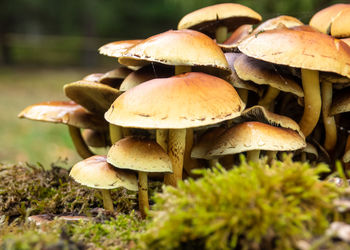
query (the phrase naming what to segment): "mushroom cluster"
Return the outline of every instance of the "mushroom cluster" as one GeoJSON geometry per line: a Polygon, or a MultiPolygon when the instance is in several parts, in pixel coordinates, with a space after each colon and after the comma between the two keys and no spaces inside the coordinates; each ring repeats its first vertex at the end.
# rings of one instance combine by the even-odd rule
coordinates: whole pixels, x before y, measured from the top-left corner
{"type": "Polygon", "coordinates": [[[350,47],[342,40],[333,37],[350,37],[349,24],[338,28],[339,17],[350,20],[350,4],[329,7],[331,14],[321,11],[312,18],[309,26],[291,16],[280,16],[266,21],[254,28],[263,18],[251,9],[240,4],[224,3],[197,10],[183,17],[179,22],[177,30],[170,30],[144,39],[111,42],[101,47],[99,53],[118,59],[119,67],[107,73],[95,73],[64,86],[64,93],[72,101],[42,103],[28,107],[20,113],[19,117],[37,120],[67,124],[77,151],[84,160],[73,166],[70,176],[83,185],[101,189],[106,209],[113,210],[113,202],[110,198],[109,189],[120,187],[139,192],[139,208],[144,217],[148,208],[148,179],[164,178],[164,184],[176,186],[177,181],[192,175],[192,169],[210,167],[219,162],[227,168],[232,167],[240,153],[246,153],[249,160],[256,162],[263,153],[272,161],[282,152],[289,151],[295,154],[296,159],[333,162],[341,156],[344,162],[349,161],[350,137],[346,138],[350,123],[343,113],[350,111],[350,47]],[[107,147],[106,155],[94,155],[90,147],[107,147]]]}

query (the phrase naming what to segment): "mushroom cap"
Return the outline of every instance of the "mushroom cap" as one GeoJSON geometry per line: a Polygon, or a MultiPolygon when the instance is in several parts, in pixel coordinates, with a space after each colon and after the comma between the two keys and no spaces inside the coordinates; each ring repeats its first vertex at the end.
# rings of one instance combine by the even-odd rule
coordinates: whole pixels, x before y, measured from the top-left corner
{"type": "Polygon", "coordinates": [[[215,35],[215,31],[218,26],[226,26],[228,29],[228,31],[232,31],[244,24],[254,24],[259,22],[263,19],[259,14],[248,7],[239,4],[233,3],[224,3],[210,6],[199,9],[188,14],[183,17],[178,24],[178,29],[190,29],[197,30],[206,34],[213,37],[215,35]]]}
{"type": "Polygon", "coordinates": [[[350,38],[343,38],[345,39],[340,39],[344,42],[349,46],[350,46],[350,38]]]}
{"type": "Polygon", "coordinates": [[[262,23],[253,30],[252,34],[257,34],[264,31],[282,28],[289,28],[304,25],[301,21],[294,17],[285,15],[283,15],[273,18],[267,20],[262,23]]]}
{"type": "Polygon", "coordinates": [[[70,172],[70,175],[74,180],[82,185],[98,189],[112,189],[122,187],[132,191],[138,191],[138,186],[136,176],[132,173],[128,172],[124,170],[117,169],[111,165],[107,161],[107,157],[100,155],[95,155],[79,162],[73,166],[70,172]]]}
{"type": "Polygon", "coordinates": [[[257,121],[271,125],[277,127],[285,128],[290,129],[296,131],[302,138],[306,138],[300,129],[300,127],[297,122],[296,122],[292,119],[286,116],[280,115],[269,111],[262,106],[257,105],[255,106],[254,106],[244,110],[241,115],[241,118],[246,121],[257,121]]]}
{"type": "Polygon", "coordinates": [[[105,55],[112,57],[118,57],[122,56],[125,51],[136,44],[142,41],[143,40],[125,40],[123,41],[117,41],[106,44],[99,48],[99,53],[105,55]]]}
{"type": "Polygon", "coordinates": [[[350,4],[334,4],[317,12],[311,19],[309,23],[310,25],[318,30],[323,33],[329,34],[335,37],[350,37],[350,29],[349,25],[350,21],[350,4]]]}
{"type": "Polygon", "coordinates": [[[122,169],[127,169],[136,171],[147,172],[172,173],[172,165],[169,157],[159,144],[152,140],[133,137],[126,137],[116,142],[110,149],[107,156],[107,161],[111,164],[117,168],[122,169]]]}
{"type": "Polygon", "coordinates": [[[66,96],[75,102],[81,105],[91,112],[93,113],[102,114],[107,111],[110,106],[113,102],[121,93],[116,89],[104,84],[95,82],[86,81],[80,80],[82,81],[78,81],[64,85],[64,91],[66,96]]]}
{"type": "Polygon", "coordinates": [[[148,38],[127,50],[122,57],[119,58],[119,63],[129,66],[142,66],[150,62],[155,62],[168,65],[175,65],[197,66],[213,68],[221,72],[229,72],[228,64],[222,51],[212,39],[202,33],[192,30],[170,30],[148,38]]]}
{"type": "Polygon", "coordinates": [[[84,129],[82,132],[82,136],[87,145],[93,147],[106,147],[110,145],[110,143],[108,137],[108,133],[107,131],[99,130],[88,129],[84,129]]]}
{"type": "Polygon", "coordinates": [[[253,26],[249,24],[246,24],[242,25],[232,32],[231,36],[223,43],[218,43],[218,46],[225,52],[235,51],[237,48],[240,41],[246,37],[252,32],[253,28],[253,26]]]}
{"type": "Polygon", "coordinates": [[[296,150],[305,147],[306,145],[305,139],[301,137],[298,133],[290,129],[275,127],[264,123],[256,122],[244,122],[236,125],[227,130],[219,137],[208,151],[207,154],[208,157],[213,157],[221,155],[235,154],[247,151],[256,150],[288,151],[296,150]]]}
{"type": "Polygon", "coordinates": [[[90,74],[84,77],[82,80],[93,82],[99,82],[100,78],[105,74],[103,73],[93,73],[91,74],[90,74]]]}
{"type": "Polygon", "coordinates": [[[103,118],[90,113],[85,109],[81,106],[71,101],[51,101],[47,102],[43,102],[31,105],[27,107],[19,113],[18,117],[23,118],[40,121],[65,124],[80,128],[102,129],[107,127],[107,122],[103,118]]]}
{"type": "Polygon", "coordinates": [[[119,67],[115,69],[107,72],[102,76],[100,77],[99,82],[110,86],[118,89],[123,80],[132,72],[134,72],[132,70],[126,67],[119,67]]]}
{"type": "Polygon", "coordinates": [[[149,65],[141,68],[129,74],[124,80],[121,84],[119,90],[122,91],[126,91],[146,81],[156,78],[171,77],[169,76],[173,75],[173,71],[168,68],[162,67],[155,67],[155,65],[149,65]]]}
{"type": "Polygon", "coordinates": [[[227,80],[236,88],[240,88],[250,90],[256,92],[254,93],[259,93],[259,89],[258,86],[250,81],[246,81],[239,78],[234,67],[234,63],[237,58],[242,54],[240,53],[236,53],[230,52],[232,53],[225,53],[225,56],[229,64],[231,71],[231,73],[228,77],[227,75],[227,80]]]}
{"type": "Polygon", "coordinates": [[[239,116],[244,107],[244,104],[233,87],[228,82],[216,77],[202,73],[191,72],[167,78],[155,79],[145,82],[125,92],[116,99],[109,110],[105,114],[105,119],[109,122],[113,124],[125,127],[146,128],[171,128],[175,129],[196,127],[219,123],[239,116]]]}
{"type": "Polygon", "coordinates": [[[348,112],[350,111],[350,88],[345,88],[347,89],[343,89],[340,93],[337,93],[332,99],[332,105],[330,111],[330,115],[336,115],[341,113],[348,112]]]}
{"type": "Polygon", "coordinates": [[[205,158],[206,154],[208,150],[218,137],[225,132],[226,129],[223,127],[216,127],[214,128],[208,129],[199,139],[198,141],[193,147],[191,151],[191,157],[194,158],[205,158]]]}
{"type": "Polygon", "coordinates": [[[281,29],[265,31],[256,35],[252,35],[243,40],[239,45],[239,50],[248,56],[265,61],[299,68],[314,70],[334,72],[344,76],[350,77],[350,47],[343,42],[321,33],[302,30],[297,30],[282,28],[281,29]]]}
{"type": "Polygon", "coordinates": [[[283,76],[278,72],[276,68],[272,63],[264,61],[249,57],[244,54],[240,54],[234,62],[234,68],[239,78],[246,81],[251,81],[257,84],[262,85],[268,85],[277,89],[284,92],[288,92],[293,94],[299,97],[304,97],[304,92],[300,85],[296,82],[289,76],[283,76]]]}

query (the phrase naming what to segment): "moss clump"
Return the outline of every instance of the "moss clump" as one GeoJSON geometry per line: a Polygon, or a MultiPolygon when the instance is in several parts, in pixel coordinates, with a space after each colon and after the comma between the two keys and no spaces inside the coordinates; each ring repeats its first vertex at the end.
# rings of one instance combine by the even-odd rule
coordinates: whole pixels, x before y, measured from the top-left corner
{"type": "MultiPolygon", "coordinates": [[[[102,199],[98,191],[79,185],[70,178],[68,170],[55,166],[46,171],[42,166],[27,165],[0,165],[0,215],[5,215],[11,222],[15,219],[23,219],[27,216],[40,213],[65,214],[74,214],[89,213],[90,208],[103,207],[102,199]]],[[[123,189],[112,190],[112,197],[119,212],[123,212],[127,213],[135,208],[135,193],[130,193],[123,189]]]]}
{"type": "Polygon", "coordinates": [[[339,196],[339,191],[334,184],[319,180],[319,174],[329,171],[326,165],[321,164],[313,168],[306,163],[294,162],[288,157],[282,162],[277,161],[268,167],[265,162],[253,163],[247,163],[243,158],[241,165],[229,171],[220,168],[209,171],[202,171],[203,177],[196,181],[191,180],[179,183],[178,188],[165,187],[163,193],[156,195],[156,204],[150,214],[151,221],[144,233],[140,235],[139,248],[150,249],[285,249],[294,248],[297,241],[301,239],[309,239],[314,236],[321,235],[328,226],[330,218],[333,214],[332,200],[339,196]]]}
{"type": "Polygon", "coordinates": [[[129,215],[121,214],[114,218],[110,218],[110,220],[106,220],[99,222],[95,220],[70,223],[56,220],[42,225],[38,228],[34,224],[26,223],[20,226],[8,226],[0,227],[0,249],[69,249],[128,249],[134,246],[135,233],[143,229],[144,223],[133,212],[129,215]]]}

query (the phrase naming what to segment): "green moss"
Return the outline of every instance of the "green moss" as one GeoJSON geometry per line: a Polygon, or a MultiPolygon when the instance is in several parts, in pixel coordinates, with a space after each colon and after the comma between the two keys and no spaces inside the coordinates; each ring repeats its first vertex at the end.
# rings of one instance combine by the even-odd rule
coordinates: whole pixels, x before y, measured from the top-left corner
{"type": "Polygon", "coordinates": [[[178,188],[165,187],[163,192],[155,197],[156,203],[149,215],[151,220],[145,232],[140,235],[139,248],[150,249],[257,249],[263,246],[263,249],[290,249],[295,247],[295,243],[301,239],[309,239],[322,234],[328,226],[334,212],[332,200],[339,196],[339,191],[334,184],[319,180],[319,174],[329,171],[327,166],[322,164],[312,168],[307,163],[293,162],[289,157],[282,162],[276,161],[269,167],[262,161],[258,163],[247,163],[243,158],[241,165],[229,171],[220,168],[209,171],[202,171],[203,177],[196,181],[191,180],[180,182],[178,188]]]}
{"type": "MultiPolygon", "coordinates": [[[[101,196],[98,191],[79,185],[70,178],[68,170],[53,165],[49,171],[40,166],[26,165],[0,165],[0,214],[5,216],[11,221],[18,219],[22,220],[27,216],[43,213],[62,214],[76,214],[89,213],[90,208],[104,207],[101,196]]],[[[118,211],[127,213],[136,207],[136,200],[135,193],[128,192],[124,189],[112,190],[112,198],[118,211]]]]}

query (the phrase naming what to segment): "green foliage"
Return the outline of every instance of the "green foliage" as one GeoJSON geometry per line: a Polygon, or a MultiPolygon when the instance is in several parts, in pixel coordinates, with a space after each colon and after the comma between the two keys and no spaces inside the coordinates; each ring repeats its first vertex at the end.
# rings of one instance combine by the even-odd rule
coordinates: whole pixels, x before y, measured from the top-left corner
{"type": "MultiPolygon", "coordinates": [[[[66,213],[76,213],[74,214],[88,213],[91,208],[103,207],[102,197],[97,190],[81,186],[68,177],[68,170],[54,166],[49,170],[45,170],[43,167],[30,165],[0,165],[0,214],[5,215],[11,220],[19,217],[24,218],[32,214],[47,213],[57,214],[66,213]]],[[[130,193],[123,189],[118,189],[112,192],[112,197],[118,210],[122,212],[130,212],[135,206],[135,193],[130,193]]]]}
{"type": "Polygon", "coordinates": [[[82,221],[74,223],[68,223],[57,220],[41,225],[40,229],[34,225],[27,223],[19,227],[7,226],[0,229],[0,249],[69,249],[126,249],[131,247],[135,238],[135,232],[139,232],[144,226],[144,222],[139,219],[133,212],[129,215],[120,214],[115,218],[98,222],[92,219],[89,221],[82,221]]]}
{"type": "Polygon", "coordinates": [[[295,247],[295,242],[300,239],[309,239],[313,236],[321,235],[328,226],[329,220],[333,214],[332,200],[339,196],[339,191],[334,184],[318,180],[320,174],[328,171],[328,166],[321,164],[314,168],[310,167],[308,163],[293,162],[289,157],[282,162],[276,161],[269,167],[265,162],[253,163],[247,163],[243,158],[241,165],[229,171],[220,168],[209,171],[202,171],[203,177],[196,181],[191,180],[180,182],[177,189],[170,187],[165,187],[163,193],[156,195],[156,203],[149,216],[152,220],[149,224],[145,233],[140,236],[140,248],[149,249],[256,249],[262,246],[266,249],[289,249],[295,247]]]}

